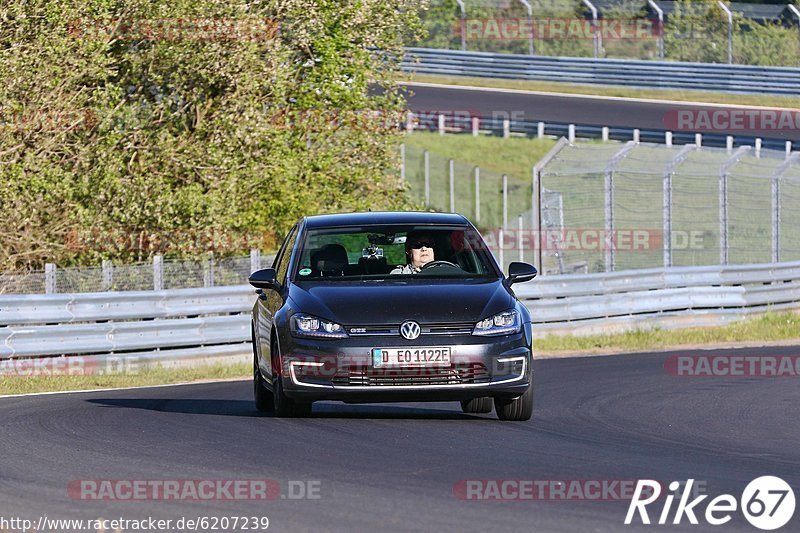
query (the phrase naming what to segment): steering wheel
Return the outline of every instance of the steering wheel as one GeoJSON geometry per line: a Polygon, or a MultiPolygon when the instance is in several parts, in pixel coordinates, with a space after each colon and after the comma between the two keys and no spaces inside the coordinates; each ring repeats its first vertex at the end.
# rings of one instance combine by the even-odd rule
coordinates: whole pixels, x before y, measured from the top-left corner
{"type": "Polygon", "coordinates": [[[462,271],[461,267],[449,261],[443,260],[435,260],[427,263],[422,266],[421,269],[422,270],[443,266],[447,266],[456,268],[462,271]]]}

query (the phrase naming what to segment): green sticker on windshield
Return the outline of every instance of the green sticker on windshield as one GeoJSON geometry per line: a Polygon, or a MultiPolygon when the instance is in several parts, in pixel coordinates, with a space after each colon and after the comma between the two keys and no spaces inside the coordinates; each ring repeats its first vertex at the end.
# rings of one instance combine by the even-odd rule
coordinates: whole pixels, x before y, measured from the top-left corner
{"type": "Polygon", "coordinates": [[[299,273],[302,276],[306,276],[311,274],[312,270],[309,268],[304,268],[300,270],[299,273]]]}

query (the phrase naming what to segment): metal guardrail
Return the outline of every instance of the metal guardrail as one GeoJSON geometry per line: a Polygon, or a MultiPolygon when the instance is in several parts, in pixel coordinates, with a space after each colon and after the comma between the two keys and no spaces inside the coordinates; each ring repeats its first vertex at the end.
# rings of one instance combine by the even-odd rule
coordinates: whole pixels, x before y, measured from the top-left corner
{"type": "Polygon", "coordinates": [[[171,349],[240,343],[249,340],[249,318],[246,314],[252,306],[254,296],[247,286],[238,285],[224,287],[146,291],[90,293],[55,295],[18,295],[0,296],[0,358],[86,354],[127,353],[159,349],[171,349]]]}
{"type": "Polygon", "coordinates": [[[596,125],[567,123],[547,121],[502,119],[497,117],[442,115],[442,119],[433,120],[429,117],[421,117],[409,111],[407,122],[404,126],[406,131],[420,130],[429,131],[439,131],[443,133],[472,134],[476,133],[507,137],[513,134],[541,138],[546,136],[558,138],[563,137],[573,141],[577,138],[643,142],[680,145],[695,144],[699,140],[703,146],[725,148],[744,146],[753,146],[770,150],[780,150],[790,153],[793,147],[800,143],[777,138],[757,137],[750,135],[731,135],[704,132],[674,131],[663,129],[644,129],[620,126],[606,127],[596,125]]]}
{"type": "Polygon", "coordinates": [[[727,92],[794,96],[800,93],[800,68],[713,64],[632,60],[553,57],[421,48],[407,48],[402,67],[404,71],[428,74],[562,82],[570,83],[612,85],[639,88],[671,88],[727,92]]]}
{"type": "MultiPolygon", "coordinates": [[[[255,297],[250,286],[240,286],[119,293],[94,293],[63,295],[0,296],[0,359],[71,355],[95,357],[130,357],[148,361],[207,360],[217,354],[227,357],[248,352],[250,339],[249,312],[255,297]]],[[[537,334],[558,330],[575,331],[590,326],[596,330],[626,322],[659,321],[671,316],[688,325],[698,325],[686,317],[741,316],[749,312],[800,307],[800,262],[772,264],[651,269],[580,275],[552,275],[515,288],[517,295],[531,311],[537,334]]]]}

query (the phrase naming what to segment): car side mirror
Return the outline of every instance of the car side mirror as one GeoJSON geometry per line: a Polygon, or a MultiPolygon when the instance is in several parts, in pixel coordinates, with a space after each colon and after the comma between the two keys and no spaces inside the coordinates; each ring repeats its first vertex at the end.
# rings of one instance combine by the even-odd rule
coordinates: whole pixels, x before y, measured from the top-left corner
{"type": "Polygon", "coordinates": [[[252,273],[247,281],[253,286],[259,289],[269,289],[278,291],[282,287],[276,278],[276,272],[274,268],[265,268],[252,273]]]}
{"type": "Polygon", "coordinates": [[[537,269],[532,265],[522,262],[511,262],[509,265],[509,271],[507,279],[508,286],[515,283],[526,282],[532,280],[538,273],[537,269]]]}

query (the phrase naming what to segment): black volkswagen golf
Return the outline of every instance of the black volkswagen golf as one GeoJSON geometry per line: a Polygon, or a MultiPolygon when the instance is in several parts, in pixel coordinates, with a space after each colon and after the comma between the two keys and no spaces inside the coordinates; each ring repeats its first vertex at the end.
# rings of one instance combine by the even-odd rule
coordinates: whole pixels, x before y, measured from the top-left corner
{"type": "Polygon", "coordinates": [[[527,263],[511,263],[505,277],[475,227],[462,215],[431,213],[369,213],[310,216],[299,221],[288,233],[271,267],[253,273],[249,280],[259,294],[252,315],[255,402],[258,409],[282,416],[308,416],[315,400],[338,400],[346,402],[460,401],[464,413],[489,413],[493,407],[501,420],[528,420],[533,409],[532,335],[529,311],[515,297],[511,284],[533,280],[537,270],[527,263]]]}

